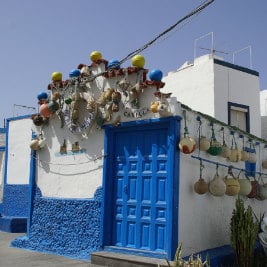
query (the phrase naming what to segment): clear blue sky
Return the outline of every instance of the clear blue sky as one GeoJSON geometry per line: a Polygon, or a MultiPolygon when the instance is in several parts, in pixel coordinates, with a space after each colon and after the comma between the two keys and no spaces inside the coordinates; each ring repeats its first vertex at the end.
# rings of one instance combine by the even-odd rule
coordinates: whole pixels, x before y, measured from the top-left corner
{"type": "MultiPolygon", "coordinates": [[[[120,60],[130,53],[154,38],[205,1],[193,0],[137,0],[133,1],[121,0],[14,0],[2,0],[0,11],[0,32],[1,36],[0,63],[1,87],[0,116],[0,127],[4,126],[4,118],[32,113],[30,109],[20,108],[14,105],[22,105],[37,108],[37,93],[47,90],[47,86],[51,80],[51,73],[58,71],[63,72],[63,79],[67,79],[69,71],[77,67],[79,63],[91,64],[89,56],[92,51],[96,50],[100,51],[106,60],[116,59],[120,60]]],[[[216,53],[227,61],[232,62],[233,52],[251,46],[252,50],[252,68],[260,73],[260,89],[267,89],[267,2],[263,0],[216,0],[198,15],[189,20],[187,24],[178,27],[141,53],[146,59],[145,69],[161,69],[165,75],[170,71],[178,69],[186,60],[192,61],[194,57],[194,40],[213,31],[215,49],[229,54],[216,53]]],[[[235,55],[235,63],[246,67],[250,66],[249,48],[235,55]]],[[[198,42],[197,55],[207,52],[199,47],[211,48],[211,40],[210,35],[198,42]]],[[[122,67],[132,66],[130,59],[122,67]]]]}

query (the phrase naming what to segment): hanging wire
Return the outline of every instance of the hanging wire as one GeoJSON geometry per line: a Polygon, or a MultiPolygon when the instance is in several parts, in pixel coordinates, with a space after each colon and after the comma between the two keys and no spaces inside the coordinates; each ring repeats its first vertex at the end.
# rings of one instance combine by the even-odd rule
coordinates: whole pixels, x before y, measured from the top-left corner
{"type": "Polygon", "coordinates": [[[201,4],[196,8],[182,18],[180,19],[174,24],[158,35],[147,43],[142,46],[139,48],[133,51],[127,55],[116,64],[109,68],[105,71],[97,74],[92,77],[92,79],[94,79],[108,72],[110,68],[115,68],[131,58],[136,55],[140,53],[156,42],[158,40],[171,31],[183,22],[184,22],[195,15],[197,15],[198,14],[213,2],[216,0],[207,0],[201,4]]]}

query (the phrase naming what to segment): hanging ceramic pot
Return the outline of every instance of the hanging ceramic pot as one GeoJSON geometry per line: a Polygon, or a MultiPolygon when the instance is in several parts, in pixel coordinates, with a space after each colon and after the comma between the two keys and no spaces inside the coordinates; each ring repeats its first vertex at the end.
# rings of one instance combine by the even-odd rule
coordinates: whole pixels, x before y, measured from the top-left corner
{"type": "Polygon", "coordinates": [[[228,174],[225,176],[224,181],[226,185],[226,190],[225,194],[229,196],[233,196],[238,194],[240,190],[240,185],[238,179],[234,177],[233,173],[232,172],[232,167],[230,166],[228,170],[228,174]]]}
{"type": "Polygon", "coordinates": [[[240,179],[239,180],[240,189],[239,191],[239,195],[246,196],[250,193],[252,189],[252,185],[251,182],[248,177],[240,179]]]}
{"type": "Polygon", "coordinates": [[[213,124],[214,123],[211,123],[212,137],[211,135],[210,148],[206,151],[211,155],[216,156],[220,154],[222,150],[222,146],[221,143],[216,140],[213,124]]]}
{"type": "Polygon", "coordinates": [[[208,191],[208,184],[202,177],[202,171],[204,167],[204,166],[200,160],[200,177],[198,181],[194,184],[194,190],[196,193],[201,195],[207,193],[208,191]]]}
{"type": "Polygon", "coordinates": [[[209,187],[209,192],[214,196],[223,196],[225,194],[226,190],[226,185],[222,178],[222,177],[219,176],[218,171],[218,167],[217,165],[216,173],[211,181],[210,180],[209,187]]]}
{"type": "Polygon", "coordinates": [[[227,145],[225,141],[224,130],[223,126],[222,128],[223,134],[223,142],[222,149],[220,155],[221,156],[224,158],[228,158],[230,155],[231,151],[229,147],[227,145]]]}
{"type": "Polygon", "coordinates": [[[241,152],[241,161],[247,161],[249,157],[248,152],[246,150],[244,140],[244,136],[242,135],[239,136],[243,139],[243,146],[241,152]]]}
{"type": "Polygon", "coordinates": [[[189,135],[187,126],[186,115],[186,111],[184,110],[183,112],[185,124],[184,131],[184,138],[181,139],[178,145],[179,148],[182,153],[189,154],[195,151],[196,147],[196,141],[192,138],[189,135]]]}

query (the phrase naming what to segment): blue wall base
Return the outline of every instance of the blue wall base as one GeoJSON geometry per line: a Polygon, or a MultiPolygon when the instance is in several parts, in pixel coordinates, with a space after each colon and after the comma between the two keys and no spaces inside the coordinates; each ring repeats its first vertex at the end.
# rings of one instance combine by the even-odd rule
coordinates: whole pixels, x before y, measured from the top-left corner
{"type": "Polygon", "coordinates": [[[23,217],[14,217],[2,216],[4,217],[0,217],[0,231],[12,233],[25,233],[27,230],[27,218],[23,217]]]}

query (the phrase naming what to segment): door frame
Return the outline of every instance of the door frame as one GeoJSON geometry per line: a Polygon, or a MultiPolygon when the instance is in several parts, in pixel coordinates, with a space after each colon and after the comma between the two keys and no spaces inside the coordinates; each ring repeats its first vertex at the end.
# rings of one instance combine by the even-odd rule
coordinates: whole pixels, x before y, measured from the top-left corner
{"type": "Polygon", "coordinates": [[[104,250],[117,251],[129,254],[140,254],[144,256],[148,256],[160,258],[166,257],[171,260],[173,259],[178,245],[178,227],[179,177],[180,161],[179,152],[177,148],[178,140],[180,140],[180,126],[181,116],[173,116],[171,117],[154,119],[150,119],[138,121],[125,122],[116,127],[109,125],[104,126],[105,131],[104,142],[104,153],[105,155],[103,169],[103,201],[101,205],[101,215],[100,238],[101,246],[104,250]],[[110,222],[111,214],[113,214],[112,197],[111,189],[113,189],[113,174],[110,178],[110,173],[114,171],[112,164],[114,159],[112,153],[114,146],[115,134],[118,132],[128,131],[129,130],[134,131],[137,127],[141,127],[145,130],[158,125],[162,128],[168,129],[168,137],[167,141],[169,148],[167,153],[173,160],[168,165],[168,176],[172,179],[169,184],[169,192],[173,192],[168,197],[168,203],[170,212],[168,220],[173,223],[167,224],[167,238],[170,242],[166,246],[166,251],[164,253],[157,253],[153,251],[138,250],[120,247],[112,246],[112,225],[110,222]]]}

